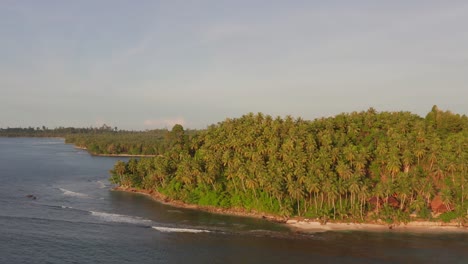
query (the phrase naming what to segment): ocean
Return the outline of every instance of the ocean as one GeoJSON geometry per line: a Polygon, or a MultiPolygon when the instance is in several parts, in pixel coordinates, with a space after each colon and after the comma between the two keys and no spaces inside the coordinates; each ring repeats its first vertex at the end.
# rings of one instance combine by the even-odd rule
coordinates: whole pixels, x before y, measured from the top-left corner
{"type": "Polygon", "coordinates": [[[112,186],[107,180],[114,163],[125,158],[95,157],[64,143],[62,139],[40,138],[0,138],[0,263],[468,263],[468,234],[431,234],[384,232],[344,232],[298,233],[281,224],[272,223],[264,220],[244,217],[220,215],[168,206],[154,201],[144,195],[111,191],[112,186]]]}

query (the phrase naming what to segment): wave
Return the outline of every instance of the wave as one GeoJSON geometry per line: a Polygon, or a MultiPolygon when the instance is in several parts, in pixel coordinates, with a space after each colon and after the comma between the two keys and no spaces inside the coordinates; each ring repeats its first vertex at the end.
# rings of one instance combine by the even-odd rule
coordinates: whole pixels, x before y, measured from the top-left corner
{"type": "Polygon", "coordinates": [[[76,208],[74,207],[63,205],[45,204],[39,203],[35,203],[35,205],[36,205],[49,208],[56,210],[61,210],[74,211],[83,212],[87,214],[89,213],[89,211],[81,209],[76,208]]]}
{"type": "Polygon", "coordinates": [[[48,145],[63,144],[63,141],[39,141],[31,143],[33,145],[48,145]]]}
{"type": "Polygon", "coordinates": [[[175,228],[156,226],[155,226],[150,227],[158,231],[168,233],[178,232],[179,234],[180,232],[187,233],[210,233],[211,231],[203,229],[198,229],[180,228],[175,228]]]}
{"type": "Polygon", "coordinates": [[[97,217],[102,220],[108,222],[126,223],[135,224],[140,224],[147,225],[151,223],[152,223],[152,221],[148,219],[141,218],[141,217],[116,214],[108,213],[96,211],[88,211],[92,214],[90,215],[97,217]]]}
{"type": "MultiPolygon", "coordinates": [[[[0,215],[0,219],[11,219],[17,221],[26,221],[30,223],[30,221],[37,221],[42,222],[48,225],[48,226],[52,223],[59,222],[73,224],[81,224],[99,226],[106,226],[109,224],[107,223],[99,223],[93,222],[83,221],[79,219],[60,219],[54,218],[40,217],[22,216],[0,215]]],[[[147,226],[144,226],[145,228],[149,228],[148,224],[147,226]]]]}
{"type": "Polygon", "coordinates": [[[98,184],[100,189],[106,188],[106,185],[101,181],[97,181],[97,185],[98,184]]]}
{"type": "Polygon", "coordinates": [[[67,196],[78,197],[90,197],[86,194],[81,193],[77,192],[74,192],[66,189],[60,188],[58,188],[59,190],[63,192],[63,194],[67,196]]]}
{"type": "Polygon", "coordinates": [[[78,210],[80,209],[76,209],[72,207],[62,205],[58,205],[42,204],[38,204],[38,205],[47,207],[51,208],[64,209],[71,209],[78,210]]]}

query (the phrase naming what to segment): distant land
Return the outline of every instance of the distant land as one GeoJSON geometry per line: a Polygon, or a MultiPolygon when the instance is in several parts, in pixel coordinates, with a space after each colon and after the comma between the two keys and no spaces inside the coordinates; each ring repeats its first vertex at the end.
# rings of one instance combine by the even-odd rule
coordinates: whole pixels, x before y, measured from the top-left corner
{"type": "MultiPolygon", "coordinates": [[[[153,156],[163,154],[169,146],[171,139],[169,129],[159,129],[143,131],[138,131],[118,130],[117,127],[111,127],[104,124],[102,127],[77,128],[71,127],[62,127],[50,129],[45,126],[40,127],[14,128],[0,128],[0,136],[5,137],[55,137],[64,138],[66,143],[74,144],[78,148],[86,150],[92,155],[107,156],[153,156]]],[[[198,132],[197,130],[189,130],[184,133],[190,136],[198,132]]]]}

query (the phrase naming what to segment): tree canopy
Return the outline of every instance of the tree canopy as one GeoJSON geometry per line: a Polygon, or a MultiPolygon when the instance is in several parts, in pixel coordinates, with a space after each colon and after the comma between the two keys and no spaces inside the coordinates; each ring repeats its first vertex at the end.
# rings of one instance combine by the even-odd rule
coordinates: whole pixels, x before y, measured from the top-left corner
{"type": "Polygon", "coordinates": [[[211,126],[192,137],[174,144],[161,155],[153,158],[133,159],[126,163],[118,162],[111,172],[111,180],[118,185],[157,191],[171,198],[194,204],[251,210],[286,216],[302,216],[344,220],[361,221],[372,219],[382,219],[388,222],[408,221],[411,215],[426,219],[438,216],[442,212],[441,219],[450,220],[454,218],[466,220],[467,200],[468,128],[467,117],[441,111],[435,108],[425,118],[406,112],[378,112],[372,109],[308,121],[290,116],[274,118],[268,115],[250,113],[239,118],[229,119],[211,126]],[[436,197],[440,202],[439,206],[433,204],[436,197]]]}

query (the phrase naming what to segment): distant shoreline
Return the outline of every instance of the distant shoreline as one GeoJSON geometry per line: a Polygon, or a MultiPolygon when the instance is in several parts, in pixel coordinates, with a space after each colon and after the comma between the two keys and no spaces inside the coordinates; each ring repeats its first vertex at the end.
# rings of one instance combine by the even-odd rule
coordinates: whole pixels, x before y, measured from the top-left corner
{"type": "Polygon", "coordinates": [[[307,233],[312,232],[341,231],[391,232],[404,232],[427,233],[448,233],[453,232],[460,233],[468,233],[468,226],[460,226],[456,223],[433,222],[427,221],[412,221],[406,224],[402,223],[398,224],[370,223],[353,223],[331,222],[323,224],[315,220],[301,219],[294,218],[288,219],[273,215],[256,212],[249,212],[242,208],[228,209],[211,206],[204,206],[188,204],[178,200],[173,200],[155,191],[151,191],[133,188],[119,187],[112,188],[112,191],[119,191],[131,193],[136,193],[148,196],[158,202],[168,205],[180,208],[193,209],[218,214],[238,216],[249,217],[268,220],[269,221],[284,224],[294,231],[307,233]]]}
{"type": "MultiPolygon", "coordinates": [[[[113,154],[92,153],[85,147],[79,146],[74,143],[68,142],[70,143],[64,142],[64,144],[74,145],[72,146],[76,149],[85,150],[92,156],[103,157],[156,157],[161,155],[159,154],[160,155],[153,154],[155,155],[143,154],[129,154],[127,153],[113,154]]],[[[14,136],[0,135],[0,138],[46,138],[66,140],[66,136],[40,136],[42,135],[36,136],[32,135],[26,136],[14,136]]]]}
{"type": "Polygon", "coordinates": [[[0,138],[37,138],[44,139],[48,138],[53,139],[65,139],[65,137],[61,137],[55,136],[57,137],[51,136],[12,136],[0,135],[0,138]]]}
{"type": "Polygon", "coordinates": [[[159,155],[142,155],[126,154],[95,154],[89,153],[93,156],[106,157],[155,157],[159,155]]]}
{"type": "MultiPolygon", "coordinates": [[[[155,157],[159,155],[153,155],[133,154],[124,153],[118,154],[99,154],[90,152],[86,147],[84,147],[78,146],[73,143],[64,143],[73,145],[75,149],[78,149],[87,151],[90,155],[94,156],[105,157],[155,157]]],[[[43,138],[60,139],[65,140],[65,137],[58,137],[46,136],[42,137],[22,136],[11,136],[13,137],[7,136],[0,136],[0,137],[5,138],[43,138]]]]}
{"type": "MultiPolygon", "coordinates": [[[[82,147],[74,145],[74,148],[87,151],[90,155],[94,156],[105,157],[155,157],[159,155],[152,155],[134,154],[129,154],[125,153],[119,154],[99,154],[90,152],[86,147],[82,147]]],[[[69,143],[72,144],[74,143],[69,143]]]]}

